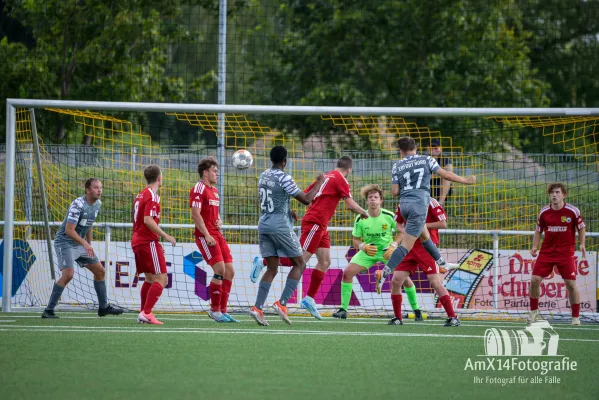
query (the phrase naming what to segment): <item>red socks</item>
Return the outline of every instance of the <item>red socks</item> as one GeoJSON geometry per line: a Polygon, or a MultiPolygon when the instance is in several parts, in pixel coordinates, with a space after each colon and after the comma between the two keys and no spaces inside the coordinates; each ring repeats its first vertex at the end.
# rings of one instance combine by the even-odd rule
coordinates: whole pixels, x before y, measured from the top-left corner
{"type": "Polygon", "coordinates": [[[148,292],[148,291],[152,285],[149,283],[145,281],[144,282],[140,291],[141,305],[140,310],[143,311],[145,305],[148,292]]]}
{"type": "Polygon", "coordinates": [[[311,279],[309,288],[307,294],[308,297],[314,298],[320,287],[323,280],[325,276],[325,272],[315,269],[313,269],[311,275],[311,279]]]}
{"type": "Polygon", "coordinates": [[[531,311],[538,310],[539,299],[537,298],[530,298],[530,309],[531,311]]]}
{"type": "Polygon", "coordinates": [[[448,295],[444,295],[439,299],[449,318],[453,318],[456,317],[455,311],[454,311],[450,296],[448,295]]]}
{"type": "Polygon", "coordinates": [[[151,284],[147,292],[147,296],[145,302],[143,310],[145,314],[151,314],[153,308],[159,299],[163,291],[163,287],[157,282],[153,282],[155,283],[151,284]]]}
{"type": "Polygon", "coordinates": [[[401,308],[402,306],[402,295],[400,294],[391,294],[391,299],[393,307],[394,314],[397,319],[402,320],[401,308]]]}
{"type": "Polygon", "coordinates": [[[575,318],[579,318],[580,314],[580,304],[572,304],[572,317],[575,318]]]}
{"type": "Polygon", "coordinates": [[[222,290],[220,302],[220,308],[222,313],[226,313],[227,311],[228,300],[232,285],[232,281],[225,278],[222,282],[221,288],[222,290]]]}
{"type": "Polygon", "coordinates": [[[210,298],[211,302],[211,311],[216,312],[220,311],[221,307],[222,284],[218,284],[211,282],[209,285],[210,298]]]}

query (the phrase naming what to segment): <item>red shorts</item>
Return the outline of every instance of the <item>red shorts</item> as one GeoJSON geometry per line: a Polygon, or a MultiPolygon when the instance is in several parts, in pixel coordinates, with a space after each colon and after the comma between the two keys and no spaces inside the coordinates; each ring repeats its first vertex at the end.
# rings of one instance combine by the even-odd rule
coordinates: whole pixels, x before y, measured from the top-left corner
{"type": "Polygon", "coordinates": [[[407,271],[411,274],[416,272],[417,268],[420,267],[423,272],[427,275],[439,273],[438,267],[435,261],[426,250],[422,249],[417,249],[416,251],[412,250],[408,254],[396,268],[395,271],[407,271]]]}
{"type": "Polygon", "coordinates": [[[163,247],[157,240],[152,242],[136,245],[133,249],[137,273],[163,274],[167,272],[166,264],[163,247]]]}
{"type": "Polygon", "coordinates": [[[545,278],[551,274],[555,265],[563,279],[576,280],[576,266],[574,260],[574,256],[565,257],[563,256],[558,257],[547,255],[541,253],[535,263],[531,274],[545,278]]]}
{"type": "Polygon", "coordinates": [[[233,261],[230,249],[224,237],[220,234],[216,235],[216,233],[213,237],[216,242],[214,246],[209,246],[203,236],[197,237],[195,239],[197,245],[203,257],[210,266],[214,266],[215,264],[220,262],[231,263],[233,261]]]}
{"type": "Polygon", "coordinates": [[[330,248],[330,239],[328,234],[327,227],[319,224],[310,222],[305,222],[307,223],[302,223],[301,230],[300,245],[302,246],[302,250],[307,251],[314,254],[318,248],[330,248]]]}

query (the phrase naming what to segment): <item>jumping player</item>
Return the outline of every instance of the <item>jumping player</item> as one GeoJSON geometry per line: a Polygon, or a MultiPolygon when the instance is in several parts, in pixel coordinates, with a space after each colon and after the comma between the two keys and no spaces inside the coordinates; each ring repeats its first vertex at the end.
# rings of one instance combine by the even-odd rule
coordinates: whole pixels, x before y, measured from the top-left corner
{"type": "MultiPolygon", "coordinates": [[[[311,274],[310,285],[307,294],[301,302],[301,306],[306,309],[317,319],[322,319],[315,303],[314,298],[320,286],[331,263],[330,252],[330,241],[327,229],[329,223],[335,212],[340,200],[344,200],[347,208],[365,218],[368,218],[367,212],[352,198],[350,186],[346,177],[352,172],[353,160],[348,156],[343,156],[337,161],[336,169],[324,174],[324,182],[314,198],[302,220],[300,242],[303,252],[302,256],[305,263],[316,253],[317,263],[311,274]]],[[[252,282],[256,282],[262,268],[266,265],[266,261],[255,257],[251,276],[252,282]]],[[[282,266],[292,266],[289,258],[281,258],[280,261],[282,266]]],[[[303,192],[307,193],[312,190],[316,182],[314,182],[303,192]]]]}
{"type": "Polygon", "coordinates": [[[211,306],[208,315],[217,322],[239,322],[227,313],[228,300],[234,275],[233,261],[230,249],[220,230],[222,223],[219,213],[219,196],[216,186],[219,174],[217,161],[212,156],[201,160],[198,165],[198,173],[201,180],[191,189],[189,204],[195,226],[195,241],[202,255],[208,264],[212,267],[214,274],[209,286],[211,306]]]}
{"type": "Polygon", "coordinates": [[[585,226],[579,209],[564,201],[568,193],[565,183],[554,183],[549,185],[547,191],[550,200],[550,204],[542,208],[539,214],[531,251],[533,257],[539,256],[533,267],[530,294],[530,311],[527,319],[529,323],[540,319],[538,309],[540,293],[540,285],[543,279],[550,275],[555,266],[563,279],[567,289],[571,306],[572,318],[572,325],[580,325],[580,297],[576,282],[576,268],[574,257],[576,242],[576,232],[578,232],[580,247],[583,258],[586,257],[585,238],[585,226]],[[542,232],[545,236],[540,251],[538,250],[542,232]]]}
{"type": "Polygon", "coordinates": [[[162,246],[159,240],[159,235],[175,247],[176,239],[165,233],[159,226],[161,208],[158,191],[162,184],[162,176],[160,168],[156,165],[149,165],[143,172],[148,186],[138,194],[134,202],[133,225],[133,231],[131,245],[134,253],[137,273],[144,274],[144,282],[140,290],[141,310],[137,318],[138,323],[163,324],[161,321],[157,320],[152,311],[168,282],[166,263],[162,246]]]}
{"type": "Polygon", "coordinates": [[[441,257],[437,248],[431,239],[425,224],[430,195],[430,188],[431,174],[434,173],[447,180],[465,184],[474,184],[476,180],[475,176],[464,178],[441,168],[435,159],[430,156],[418,155],[416,151],[416,143],[410,136],[404,136],[398,142],[402,159],[395,163],[392,170],[392,196],[400,195],[401,214],[406,222],[405,233],[400,244],[391,244],[393,250],[387,264],[383,270],[377,271],[376,278],[377,291],[380,291],[380,287],[388,275],[397,267],[412,248],[415,242],[419,237],[424,248],[433,258],[440,267],[448,268],[455,268],[455,264],[448,263],[441,257]]]}
{"type": "Polygon", "coordinates": [[[258,226],[260,252],[262,257],[266,259],[267,269],[261,279],[255,304],[250,311],[250,315],[260,326],[268,326],[262,310],[270,289],[272,282],[278,271],[279,257],[286,257],[290,259],[293,266],[289,273],[281,298],[272,305],[279,315],[287,324],[291,324],[287,314],[287,302],[296,289],[305,267],[305,262],[302,256],[302,249],[299,241],[293,230],[293,218],[290,208],[290,197],[294,198],[304,205],[309,205],[323,185],[324,179],[322,174],[316,178],[316,182],[308,193],[304,193],[299,189],[290,175],[286,174],[284,170],[287,163],[287,150],[282,146],[276,146],[271,149],[270,156],[272,167],[261,174],[259,180],[258,185],[261,213],[258,226]]]}

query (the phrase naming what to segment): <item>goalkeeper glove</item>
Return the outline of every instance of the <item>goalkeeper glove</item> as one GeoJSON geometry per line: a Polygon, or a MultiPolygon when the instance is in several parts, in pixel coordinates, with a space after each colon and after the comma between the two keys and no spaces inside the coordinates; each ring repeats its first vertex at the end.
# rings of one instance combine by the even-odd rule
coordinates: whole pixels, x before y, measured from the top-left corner
{"type": "Polygon", "coordinates": [[[376,246],[372,244],[361,243],[359,246],[359,249],[366,253],[369,256],[375,256],[378,250],[376,246]]]}
{"type": "Polygon", "coordinates": [[[395,241],[391,242],[389,246],[385,252],[383,256],[385,260],[389,260],[392,254],[398,246],[398,245],[395,241]]]}

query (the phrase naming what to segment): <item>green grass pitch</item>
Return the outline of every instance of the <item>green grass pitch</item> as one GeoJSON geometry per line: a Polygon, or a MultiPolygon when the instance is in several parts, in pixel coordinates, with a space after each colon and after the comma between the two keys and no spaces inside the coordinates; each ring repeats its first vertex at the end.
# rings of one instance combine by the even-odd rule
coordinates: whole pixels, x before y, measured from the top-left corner
{"type": "MultiPolygon", "coordinates": [[[[596,375],[599,362],[599,324],[590,324],[577,327],[556,323],[552,326],[559,335],[558,353],[576,362],[576,371],[548,371],[506,370],[510,357],[494,361],[495,370],[475,370],[467,367],[467,362],[485,361],[484,334],[488,328],[525,329],[524,322],[478,321],[462,321],[461,327],[445,328],[442,320],[428,320],[417,323],[409,320],[402,326],[388,326],[385,319],[350,319],[343,321],[326,318],[322,321],[307,317],[292,317],[293,326],[287,326],[275,315],[267,315],[271,327],[260,327],[247,316],[239,314],[240,324],[217,324],[204,315],[157,315],[165,323],[161,326],[139,325],[135,323],[136,314],[100,318],[90,312],[58,312],[59,320],[42,320],[39,313],[0,313],[0,387],[2,400],[21,399],[315,399],[547,399],[567,396],[578,399],[599,399],[599,380],[596,375]]],[[[562,357],[518,357],[516,361],[525,360],[562,360],[562,357]]]]}

